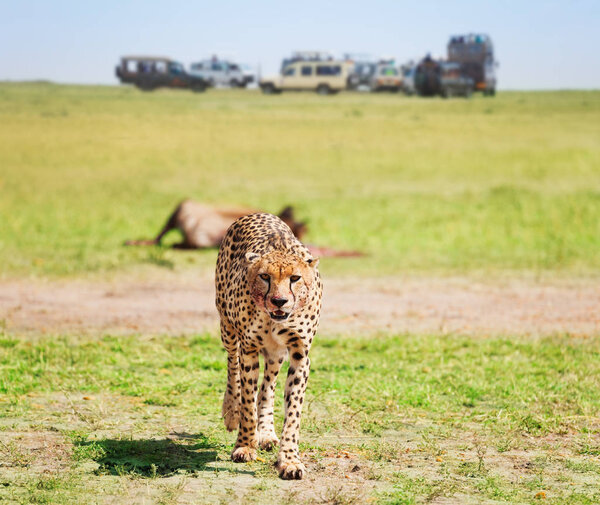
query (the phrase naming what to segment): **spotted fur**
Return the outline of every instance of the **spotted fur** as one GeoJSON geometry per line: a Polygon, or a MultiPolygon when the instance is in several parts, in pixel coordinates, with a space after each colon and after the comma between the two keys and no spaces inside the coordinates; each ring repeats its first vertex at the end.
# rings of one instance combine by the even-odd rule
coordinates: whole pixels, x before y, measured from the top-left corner
{"type": "Polygon", "coordinates": [[[221,319],[221,338],[228,355],[227,387],[224,396],[222,413],[227,430],[238,430],[238,438],[232,456],[233,461],[248,461],[256,459],[256,447],[269,450],[280,444],[277,465],[280,476],[285,479],[301,479],[307,470],[300,460],[298,448],[300,419],[310,368],[309,352],[319,321],[322,292],[322,284],[318,269],[318,259],[313,258],[307,248],[296,239],[289,227],[279,218],[269,214],[259,213],[241,217],[228,229],[219,251],[216,270],[216,303],[221,319]],[[274,430],[273,419],[274,393],[277,377],[284,359],[289,356],[290,363],[285,386],[285,419],[280,442],[274,430]],[[258,393],[259,353],[264,357],[264,377],[258,393]]]}

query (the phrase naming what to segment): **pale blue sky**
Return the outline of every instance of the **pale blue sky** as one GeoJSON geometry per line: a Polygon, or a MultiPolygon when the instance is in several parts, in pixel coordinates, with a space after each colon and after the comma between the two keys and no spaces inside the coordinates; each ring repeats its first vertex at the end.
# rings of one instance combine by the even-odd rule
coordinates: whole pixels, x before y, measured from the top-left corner
{"type": "Polygon", "coordinates": [[[475,32],[489,33],[495,45],[500,89],[600,88],[600,0],[543,1],[539,0],[498,0],[324,1],[229,1],[213,2],[130,0],[9,0],[0,0],[0,80],[47,79],[58,82],[114,84],[114,65],[122,54],[152,54],[168,56],[187,64],[215,53],[226,53],[237,57],[242,62],[261,65],[263,74],[278,71],[280,59],[297,49],[368,53],[378,56],[395,56],[399,62],[422,57],[429,52],[444,56],[448,37],[452,34],[475,32]]]}

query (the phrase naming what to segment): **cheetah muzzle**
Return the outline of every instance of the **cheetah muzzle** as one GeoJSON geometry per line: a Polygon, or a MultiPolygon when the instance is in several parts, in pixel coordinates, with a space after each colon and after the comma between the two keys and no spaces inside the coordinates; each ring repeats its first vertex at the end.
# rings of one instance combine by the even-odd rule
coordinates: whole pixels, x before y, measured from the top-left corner
{"type": "Polygon", "coordinates": [[[322,293],[322,284],[318,268],[318,259],[312,257],[306,247],[298,241],[286,224],[277,217],[269,214],[252,214],[236,220],[228,230],[219,250],[216,272],[216,303],[220,316],[221,338],[228,355],[227,383],[223,403],[223,416],[227,429],[238,429],[237,440],[231,457],[235,461],[242,462],[256,459],[256,448],[270,450],[279,445],[276,467],[283,479],[301,479],[306,472],[298,451],[300,419],[310,368],[309,351],[319,323],[322,293]],[[281,438],[276,437],[273,421],[274,392],[278,375],[283,362],[288,356],[290,361],[285,386],[285,418],[281,438]],[[264,377],[258,391],[259,357],[262,353],[264,360],[264,377]]]}

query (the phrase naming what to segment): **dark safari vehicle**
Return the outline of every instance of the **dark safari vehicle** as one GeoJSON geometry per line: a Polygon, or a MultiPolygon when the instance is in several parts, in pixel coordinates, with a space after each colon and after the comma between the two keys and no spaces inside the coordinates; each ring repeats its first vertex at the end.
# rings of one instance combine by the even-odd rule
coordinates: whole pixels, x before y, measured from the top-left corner
{"type": "Polygon", "coordinates": [[[195,92],[204,92],[208,84],[206,80],[200,76],[192,75],[186,72],[184,66],[180,63],[167,58],[157,57],[135,56],[126,56],[121,58],[121,62],[116,68],[116,74],[122,83],[127,84],[132,84],[145,91],[150,91],[160,87],[181,88],[190,89],[195,92]]]}
{"type": "Polygon", "coordinates": [[[453,62],[441,62],[440,65],[441,74],[440,83],[442,97],[447,98],[455,96],[461,96],[466,98],[470,97],[474,89],[474,83],[473,79],[466,75],[464,73],[460,64],[453,62]]]}
{"type": "Polygon", "coordinates": [[[465,75],[460,64],[453,62],[439,61],[432,58],[428,55],[416,66],[414,80],[415,89],[420,96],[433,96],[440,95],[445,98],[456,96],[470,97],[474,88],[474,83],[473,79],[465,75]]]}
{"type": "Polygon", "coordinates": [[[495,69],[497,65],[494,59],[493,47],[492,42],[489,36],[484,34],[468,34],[470,35],[452,36],[448,44],[448,61],[460,64],[461,68],[463,74],[474,80],[474,90],[483,91],[484,95],[493,96],[496,90],[496,80],[495,69]]]}

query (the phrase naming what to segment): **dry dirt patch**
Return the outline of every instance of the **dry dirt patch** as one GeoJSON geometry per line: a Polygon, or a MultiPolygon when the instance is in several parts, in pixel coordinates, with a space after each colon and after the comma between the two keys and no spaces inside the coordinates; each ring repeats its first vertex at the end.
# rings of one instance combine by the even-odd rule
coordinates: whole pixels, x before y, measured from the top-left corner
{"type": "MultiPolygon", "coordinates": [[[[463,278],[404,278],[370,279],[326,279],[321,333],[348,333],[370,334],[386,332],[489,334],[544,334],[567,332],[576,335],[600,334],[600,286],[595,281],[551,282],[513,281],[509,282],[476,282],[463,278]]],[[[180,334],[216,331],[218,323],[214,302],[214,290],[212,277],[167,274],[149,279],[125,278],[109,281],[61,280],[55,281],[13,280],[0,282],[0,318],[10,332],[43,333],[158,333],[180,334]]]]}
{"type": "Polygon", "coordinates": [[[72,446],[60,432],[50,431],[22,431],[0,432],[0,469],[3,467],[9,471],[21,472],[25,471],[38,473],[59,471],[69,467],[72,446]]]}

